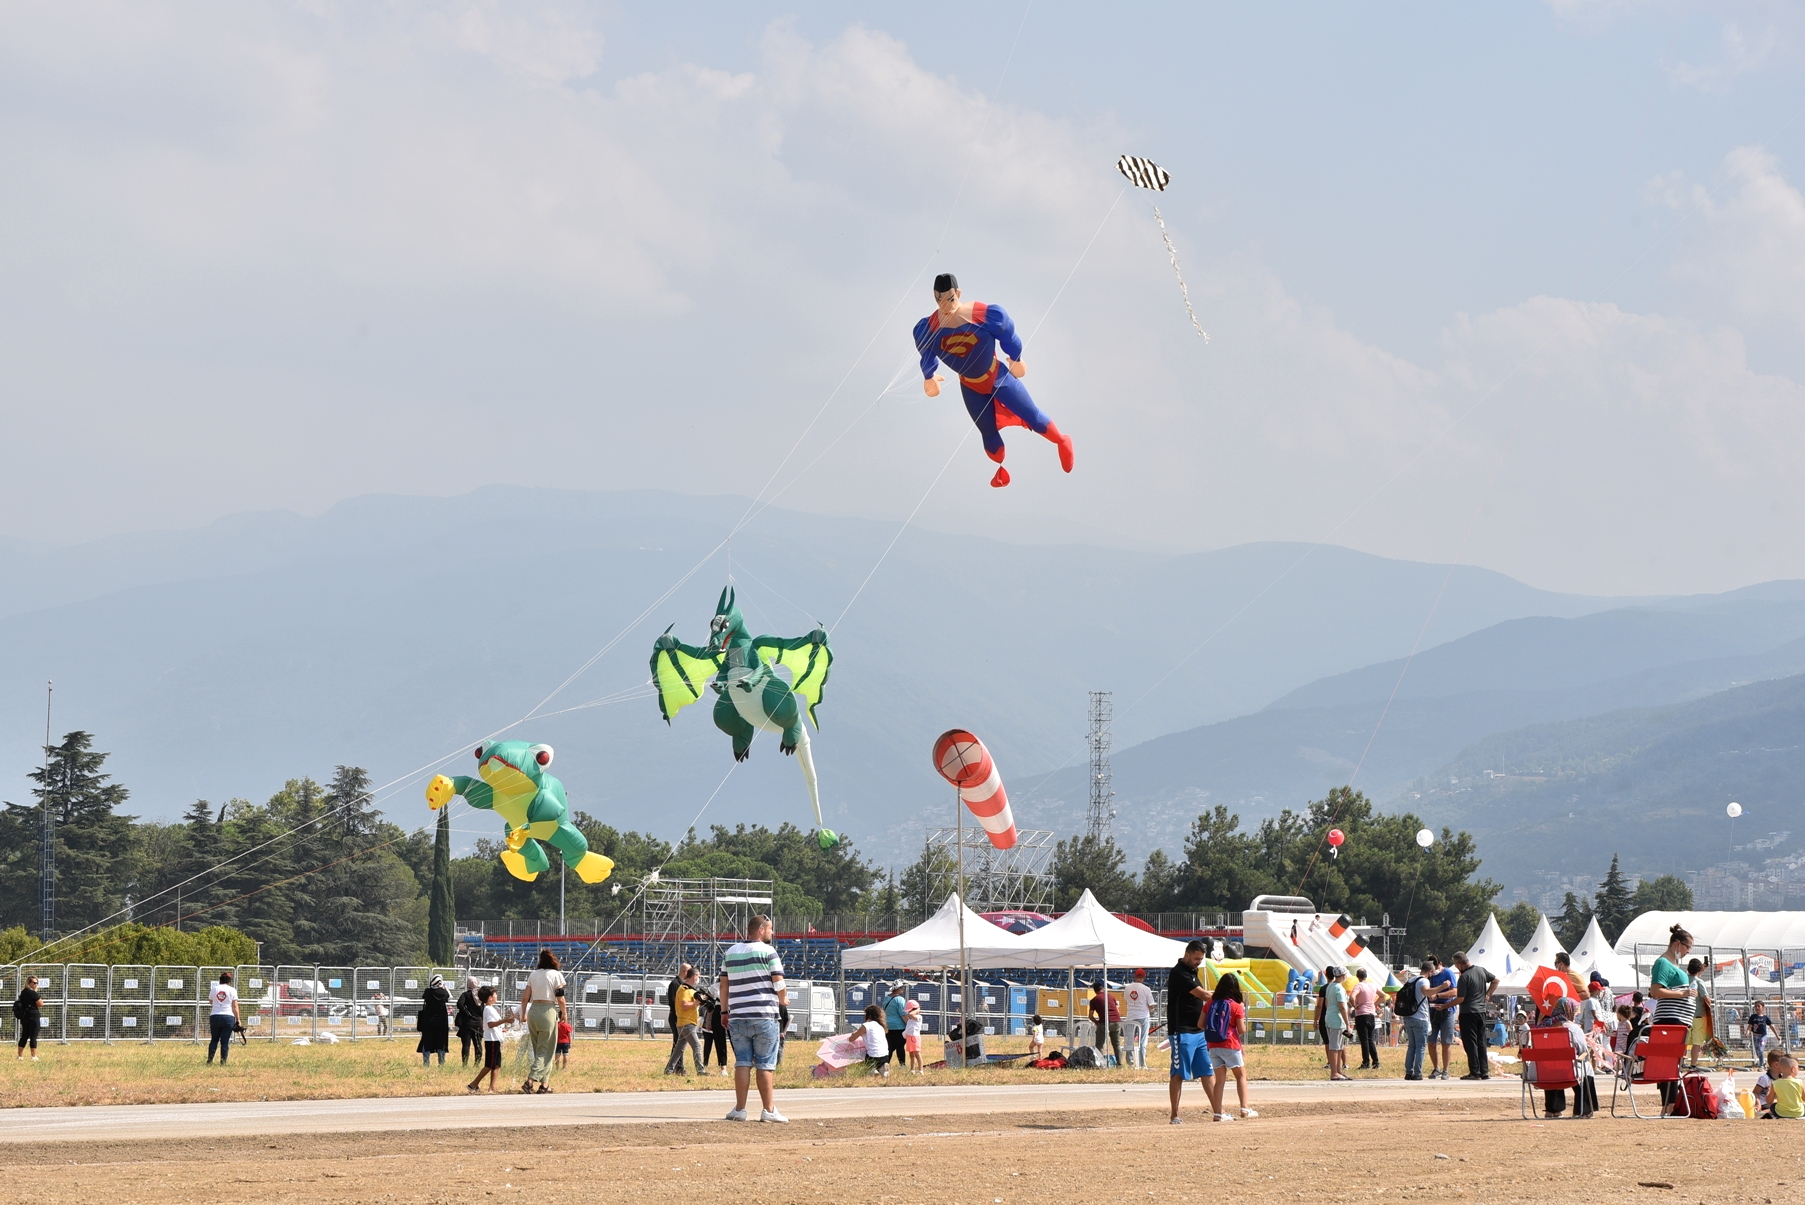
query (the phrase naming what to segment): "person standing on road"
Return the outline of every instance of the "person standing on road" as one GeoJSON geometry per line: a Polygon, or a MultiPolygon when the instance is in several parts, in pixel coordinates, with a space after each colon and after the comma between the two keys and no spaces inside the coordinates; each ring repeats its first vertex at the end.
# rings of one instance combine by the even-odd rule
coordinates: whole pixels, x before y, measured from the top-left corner
{"type": "Polygon", "coordinates": [[[35,976],[28,976],[18,996],[13,1003],[13,1014],[18,1025],[17,1058],[23,1061],[27,1044],[31,1049],[31,1061],[39,1061],[37,1052],[42,1022],[42,997],[38,989],[40,980],[35,976]]]}
{"type": "Polygon", "coordinates": [[[1429,982],[1427,977],[1432,969],[1432,960],[1421,964],[1421,974],[1411,974],[1396,994],[1393,1007],[1404,1037],[1406,1047],[1404,1080],[1409,1081],[1422,1081],[1424,1055],[1429,1046],[1430,1026],[1428,998],[1429,982]]]}
{"type": "Polygon", "coordinates": [[[722,1019],[729,1025],[734,1054],[735,1106],[725,1117],[730,1121],[746,1121],[748,1093],[755,1073],[762,1110],[760,1121],[783,1123],[789,1120],[775,1108],[773,1084],[780,1039],[778,1010],[787,1004],[783,964],[776,950],[769,943],[772,930],[771,918],[761,914],[753,916],[747,930],[747,940],[732,946],[725,953],[719,982],[722,1019]]]}
{"type": "Polygon", "coordinates": [[[480,986],[476,976],[467,976],[466,989],[459,997],[456,1006],[455,1029],[460,1039],[463,1065],[469,1065],[473,1051],[480,1059],[484,1052],[483,1039],[482,1005],[478,998],[480,986]]]}
{"type": "Polygon", "coordinates": [[[1152,989],[1147,986],[1145,969],[1137,969],[1130,984],[1124,990],[1123,996],[1125,1007],[1125,1036],[1129,1063],[1143,1070],[1146,1066],[1146,1048],[1151,1025],[1151,1008],[1154,998],[1152,989]]]}
{"type": "Polygon", "coordinates": [[[555,1059],[557,1024],[566,1019],[566,1006],[563,991],[567,985],[557,957],[549,948],[542,948],[535,969],[529,974],[520,1002],[527,1023],[531,1057],[529,1072],[521,1092],[544,1094],[551,1091],[547,1081],[555,1059]]]}
{"type": "Polygon", "coordinates": [[[666,1074],[684,1075],[686,1050],[697,1072],[701,1071],[703,1049],[698,1035],[699,1023],[699,1007],[696,990],[700,975],[694,966],[685,963],[678,985],[672,994],[672,1025],[674,1034],[673,1051],[664,1069],[666,1074]]]}
{"type": "Polygon", "coordinates": [[[1210,994],[1199,983],[1197,972],[1204,959],[1205,949],[1202,941],[1194,939],[1187,943],[1184,954],[1168,975],[1168,1027],[1171,1061],[1169,1089],[1170,1125],[1182,1124],[1179,1110],[1184,1080],[1193,1078],[1201,1082],[1209,1098],[1214,1121],[1232,1121],[1221,1109],[1221,1084],[1215,1077],[1206,1037],[1202,1031],[1202,1015],[1210,994]]]}
{"type": "Polygon", "coordinates": [[[1103,978],[1093,982],[1093,996],[1088,1006],[1089,1014],[1094,1026],[1096,1036],[1095,1045],[1107,1064],[1107,1051],[1113,1048],[1118,1067],[1123,1063],[1121,1019],[1120,1007],[1115,997],[1109,992],[1103,978]]]}
{"type": "Polygon", "coordinates": [[[1318,1005],[1318,1024],[1325,1041],[1330,1081],[1349,1081],[1353,1078],[1345,1075],[1345,1045],[1347,1036],[1352,1027],[1346,990],[1344,984],[1345,970],[1337,965],[1325,968],[1323,990],[1318,1005]]]}
{"type": "Polygon", "coordinates": [[[210,993],[210,1037],[206,1061],[211,1066],[217,1049],[220,1064],[224,1067],[228,1058],[233,1035],[240,1022],[238,995],[233,984],[233,971],[222,971],[217,983],[210,993]]]}
{"type": "Polygon", "coordinates": [[[888,999],[883,1007],[888,1056],[901,1065],[907,1066],[905,1029],[906,1021],[907,988],[903,983],[897,983],[891,989],[888,999]]]}
{"type": "Polygon", "coordinates": [[[1436,957],[1432,956],[1423,966],[1428,979],[1429,1023],[1428,1051],[1432,1067],[1429,1078],[1447,1080],[1452,1048],[1455,1041],[1455,974],[1436,957]]]}
{"type": "Polygon", "coordinates": [[[1219,977],[1204,1018],[1204,1032],[1214,1070],[1215,1099],[1219,1101],[1225,1097],[1226,1078],[1232,1072],[1236,1083],[1240,1117],[1247,1120],[1259,1115],[1248,1104],[1248,1090],[1244,1064],[1244,1046],[1246,1026],[1246,1012],[1238,977],[1233,973],[1224,973],[1219,977]]]}
{"type": "Polygon", "coordinates": [[[1490,1078],[1486,1035],[1488,1002],[1497,977],[1484,968],[1470,963],[1463,951],[1453,955],[1458,974],[1455,1000],[1461,1041],[1470,1067],[1463,1080],[1486,1080],[1490,1078]]]}
{"type": "Polygon", "coordinates": [[[422,1055],[423,1065],[430,1065],[432,1054],[437,1053],[440,1065],[444,1065],[449,1043],[449,995],[441,975],[435,973],[430,977],[428,985],[422,995],[422,1002],[416,1025],[420,1036],[416,1050],[422,1055]]]}
{"type": "Polygon", "coordinates": [[[1352,998],[1355,1027],[1362,1053],[1361,1069],[1379,1069],[1380,1065],[1376,1034],[1379,992],[1368,980],[1368,973],[1363,967],[1356,970],[1357,983],[1352,998]]]}

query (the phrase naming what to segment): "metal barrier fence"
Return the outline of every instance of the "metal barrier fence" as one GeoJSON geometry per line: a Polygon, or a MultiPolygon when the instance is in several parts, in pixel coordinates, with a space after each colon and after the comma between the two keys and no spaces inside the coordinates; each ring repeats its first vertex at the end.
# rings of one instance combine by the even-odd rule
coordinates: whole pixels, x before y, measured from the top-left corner
{"type": "MultiPolygon", "coordinates": [[[[1731,1051],[1753,1051],[1754,1041],[1747,1022],[1758,1002],[1770,1021],[1764,1045],[1790,1051],[1805,1044],[1805,948],[1716,947],[1694,944],[1688,958],[1698,958],[1705,964],[1698,978],[1710,1000],[1715,1037],[1731,1051]]],[[[1637,945],[1632,955],[1635,990],[1646,990],[1653,964],[1665,952],[1665,945],[1637,945]]]]}
{"type": "MultiPolygon", "coordinates": [[[[209,993],[223,971],[232,970],[247,1040],[393,1040],[415,1036],[423,993],[434,973],[441,975],[454,1003],[469,976],[497,989],[505,1002],[518,1001],[529,972],[518,968],[268,966],[206,967],[27,964],[0,966],[0,994],[15,1000],[28,976],[37,976],[42,1000],[40,1041],[204,1041],[208,1037],[209,993]]],[[[575,1038],[648,1037],[671,1032],[664,1000],[668,978],[573,972],[567,976],[567,1013],[575,1038]]],[[[831,1033],[835,1007],[831,989],[799,981],[790,983],[791,1031],[806,1036],[831,1033]]],[[[19,1023],[14,1019],[6,1032],[16,1041],[19,1023]]]]}

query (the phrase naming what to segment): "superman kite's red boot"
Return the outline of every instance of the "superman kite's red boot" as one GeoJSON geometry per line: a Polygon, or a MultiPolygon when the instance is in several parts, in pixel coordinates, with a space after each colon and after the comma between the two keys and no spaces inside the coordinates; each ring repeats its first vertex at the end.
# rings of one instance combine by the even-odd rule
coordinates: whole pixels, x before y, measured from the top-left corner
{"type": "Polygon", "coordinates": [[[1006,468],[999,467],[993,476],[990,483],[994,487],[999,488],[1009,485],[1011,478],[1006,468]]]}
{"type": "Polygon", "coordinates": [[[1050,422],[1044,435],[1048,439],[1056,444],[1062,469],[1068,474],[1072,471],[1074,463],[1074,448],[1072,440],[1060,432],[1056,424],[1050,422]]]}

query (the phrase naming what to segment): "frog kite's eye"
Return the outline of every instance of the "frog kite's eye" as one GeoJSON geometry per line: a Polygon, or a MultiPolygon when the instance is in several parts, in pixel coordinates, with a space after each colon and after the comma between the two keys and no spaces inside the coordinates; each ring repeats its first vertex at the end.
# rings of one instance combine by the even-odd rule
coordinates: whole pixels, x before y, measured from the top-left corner
{"type": "Polygon", "coordinates": [[[551,746],[543,744],[530,746],[528,752],[541,767],[548,766],[552,763],[554,754],[551,746]]]}
{"type": "Polygon", "coordinates": [[[480,745],[475,748],[474,754],[477,761],[482,762],[484,755],[484,746],[480,745]]]}

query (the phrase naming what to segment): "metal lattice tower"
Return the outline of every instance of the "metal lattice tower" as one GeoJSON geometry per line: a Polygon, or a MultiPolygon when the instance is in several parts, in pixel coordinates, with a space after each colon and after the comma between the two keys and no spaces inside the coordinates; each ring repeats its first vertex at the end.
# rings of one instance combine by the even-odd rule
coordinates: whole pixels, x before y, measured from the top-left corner
{"type": "MultiPolygon", "coordinates": [[[[1052,868],[1056,834],[1042,830],[1018,830],[1016,845],[1008,850],[996,850],[983,828],[970,826],[963,829],[965,903],[977,913],[1016,910],[1051,913],[1053,905],[1055,878],[1052,868]]],[[[927,865],[929,869],[929,898],[936,907],[957,889],[961,831],[958,827],[929,830],[926,835],[927,865]]]]}
{"type": "Polygon", "coordinates": [[[1088,745],[1090,750],[1090,791],[1087,815],[1087,836],[1100,841],[1109,836],[1113,817],[1110,759],[1111,736],[1110,727],[1113,715],[1112,693],[1107,691],[1090,692],[1088,745]]]}
{"type": "Polygon", "coordinates": [[[643,898],[643,946],[646,972],[673,973],[685,962],[685,943],[706,946],[709,968],[718,970],[724,945],[740,939],[753,912],[772,912],[773,881],[716,877],[705,879],[663,879],[647,884],[643,898]]]}

